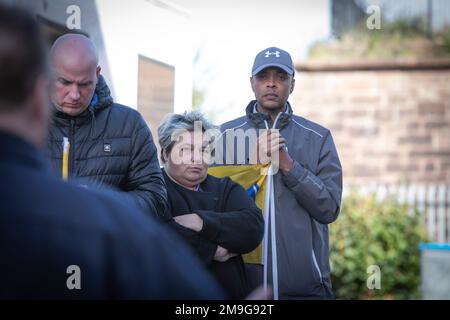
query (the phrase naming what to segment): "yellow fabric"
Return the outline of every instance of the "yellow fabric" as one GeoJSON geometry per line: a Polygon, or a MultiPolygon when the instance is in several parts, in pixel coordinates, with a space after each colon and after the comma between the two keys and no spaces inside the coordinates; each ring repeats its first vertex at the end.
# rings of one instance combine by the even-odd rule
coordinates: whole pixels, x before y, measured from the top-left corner
{"type": "Polygon", "coordinates": [[[65,181],[69,180],[68,179],[68,174],[69,156],[69,150],[70,146],[68,142],[67,145],[65,145],[63,146],[64,150],[63,150],[62,169],[62,179],[65,181]]]}
{"type": "MultiPolygon", "coordinates": [[[[213,176],[221,178],[226,177],[230,177],[235,182],[243,186],[246,190],[253,186],[256,182],[259,187],[255,200],[256,204],[262,211],[264,217],[265,196],[266,188],[265,180],[267,175],[263,173],[266,173],[270,164],[262,165],[244,165],[224,166],[220,166],[209,168],[208,173],[213,176]]],[[[247,254],[243,255],[243,258],[246,263],[253,263],[262,264],[262,241],[261,244],[253,251],[247,254]]]]}

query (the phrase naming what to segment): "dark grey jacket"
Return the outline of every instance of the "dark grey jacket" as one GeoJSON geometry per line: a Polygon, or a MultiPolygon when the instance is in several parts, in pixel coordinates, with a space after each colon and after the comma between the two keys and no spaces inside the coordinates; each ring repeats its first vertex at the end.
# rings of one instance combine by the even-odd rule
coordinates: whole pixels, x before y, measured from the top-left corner
{"type": "MultiPolygon", "coordinates": [[[[279,296],[284,299],[306,297],[321,297],[325,289],[331,290],[329,258],[328,224],[336,220],[340,208],[342,189],[342,169],[330,131],[319,125],[293,114],[291,106],[287,102],[287,109],[278,119],[276,127],[286,140],[289,154],[294,160],[294,165],[291,171],[284,175],[280,170],[274,177],[278,270],[279,296]]],[[[245,116],[226,123],[221,126],[221,131],[241,129],[245,131],[249,129],[265,129],[264,119],[272,126],[272,121],[268,115],[253,112],[256,101],[251,101],[247,107],[245,116]]],[[[245,149],[245,156],[236,152],[233,160],[234,164],[242,164],[238,157],[242,158],[245,163],[249,163],[249,147],[247,142],[245,149]]],[[[269,249],[269,263],[271,254],[269,249]]],[[[225,155],[229,150],[225,149],[225,155]]],[[[271,271],[269,278],[271,283],[271,271]]],[[[225,133],[222,138],[226,139],[225,133]]]]}
{"type": "Polygon", "coordinates": [[[114,187],[132,197],[146,212],[154,214],[163,214],[167,207],[167,195],[164,182],[157,157],[157,151],[150,130],[141,115],[135,110],[113,102],[109,89],[102,76],[100,76],[91,105],[81,114],[74,118],[56,110],[50,127],[47,151],[53,171],[60,177],[62,172],[63,137],[68,137],[70,142],[69,163],[69,178],[77,177],[78,183],[85,184],[100,184],[114,187]]]}

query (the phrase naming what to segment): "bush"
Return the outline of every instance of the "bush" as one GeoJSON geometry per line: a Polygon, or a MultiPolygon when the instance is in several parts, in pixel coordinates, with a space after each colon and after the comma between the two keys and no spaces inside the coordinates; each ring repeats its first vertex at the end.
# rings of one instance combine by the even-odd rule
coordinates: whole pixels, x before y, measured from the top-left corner
{"type": "Polygon", "coordinates": [[[390,22],[383,22],[380,30],[370,30],[365,26],[365,21],[344,33],[340,39],[335,39],[323,41],[319,41],[312,45],[309,50],[309,60],[314,61],[352,61],[356,60],[369,61],[405,59],[417,59],[446,58],[450,57],[450,26],[434,33],[432,39],[427,39],[424,22],[420,19],[414,19],[410,20],[401,20],[390,22]]]}
{"type": "Polygon", "coordinates": [[[425,241],[424,231],[421,227],[419,214],[406,205],[400,205],[392,199],[378,203],[374,195],[360,196],[353,192],[344,199],[340,216],[336,222],[330,226],[330,257],[333,288],[338,299],[419,299],[420,272],[420,258],[419,243],[425,241]],[[366,269],[372,265],[378,265],[381,271],[381,289],[368,289],[367,284],[368,277],[372,274],[366,269]]]}

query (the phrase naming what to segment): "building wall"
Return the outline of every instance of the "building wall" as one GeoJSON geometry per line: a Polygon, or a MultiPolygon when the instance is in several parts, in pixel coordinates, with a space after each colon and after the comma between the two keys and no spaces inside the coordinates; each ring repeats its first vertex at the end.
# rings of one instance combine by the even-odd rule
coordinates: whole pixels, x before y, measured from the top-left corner
{"type": "Polygon", "coordinates": [[[67,13],[67,8],[72,5],[77,5],[80,9],[81,14],[80,17],[80,31],[88,35],[94,41],[99,53],[99,62],[102,67],[102,73],[108,83],[114,96],[115,91],[114,82],[111,76],[109,62],[105,46],[104,39],[100,23],[96,4],[94,0],[36,0],[32,1],[26,0],[20,0],[10,1],[0,0],[0,2],[4,2],[10,4],[25,8],[35,15],[39,16],[56,25],[60,28],[69,31],[66,27],[67,21],[70,17],[70,13],[67,13]]]}
{"type": "Polygon", "coordinates": [[[162,0],[36,0],[32,1],[26,0],[0,0],[0,2],[25,8],[34,14],[45,19],[44,23],[49,24],[60,33],[72,32],[67,27],[67,21],[71,21],[72,12],[68,8],[73,5],[79,6],[80,12],[80,31],[91,38],[99,51],[99,62],[102,69],[101,73],[105,78],[116,102],[126,105],[143,113],[156,141],[156,129],[165,114],[190,110],[192,106],[193,71],[193,62],[194,50],[190,13],[181,7],[162,0]],[[157,74],[142,78],[139,84],[139,57],[144,57],[173,69],[174,79],[169,93],[159,91],[155,92],[142,92],[143,88],[156,88],[164,85],[165,79],[158,78],[157,74]],[[162,104],[156,106],[157,100],[165,98],[162,104]],[[144,99],[150,96],[158,96],[150,101],[144,99]],[[169,98],[165,99],[168,94],[169,98]]]}
{"type": "Polygon", "coordinates": [[[348,185],[377,183],[450,182],[450,66],[444,64],[434,70],[425,68],[420,69],[408,68],[401,70],[384,70],[382,65],[365,71],[340,69],[332,71],[325,68],[305,68],[309,71],[298,71],[296,77],[296,88],[291,99],[295,112],[330,129],[335,140],[344,170],[344,183],[348,185]]]}
{"type": "Polygon", "coordinates": [[[114,81],[116,97],[119,102],[139,109],[138,102],[138,68],[140,55],[174,67],[175,71],[174,106],[169,112],[179,112],[191,109],[192,99],[192,74],[194,49],[192,41],[191,22],[190,14],[182,8],[173,5],[161,0],[132,0],[128,1],[116,0],[95,0],[99,16],[100,25],[104,39],[105,47],[110,65],[110,70],[114,81]]]}

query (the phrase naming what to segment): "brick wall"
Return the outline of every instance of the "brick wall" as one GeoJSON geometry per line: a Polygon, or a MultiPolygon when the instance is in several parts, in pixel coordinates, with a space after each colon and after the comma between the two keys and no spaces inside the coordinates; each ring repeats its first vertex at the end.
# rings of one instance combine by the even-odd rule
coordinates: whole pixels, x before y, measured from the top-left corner
{"type": "Polygon", "coordinates": [[[331,130],[336,143],[344,171],[344,184],[388,183],[450,182],[450,61],[424,61],[415,63],[387,63],[336,65],[321,65],[301,64],[297,65],[296,88],[290,99],[295,113],[323,125],[331,130]]]}

